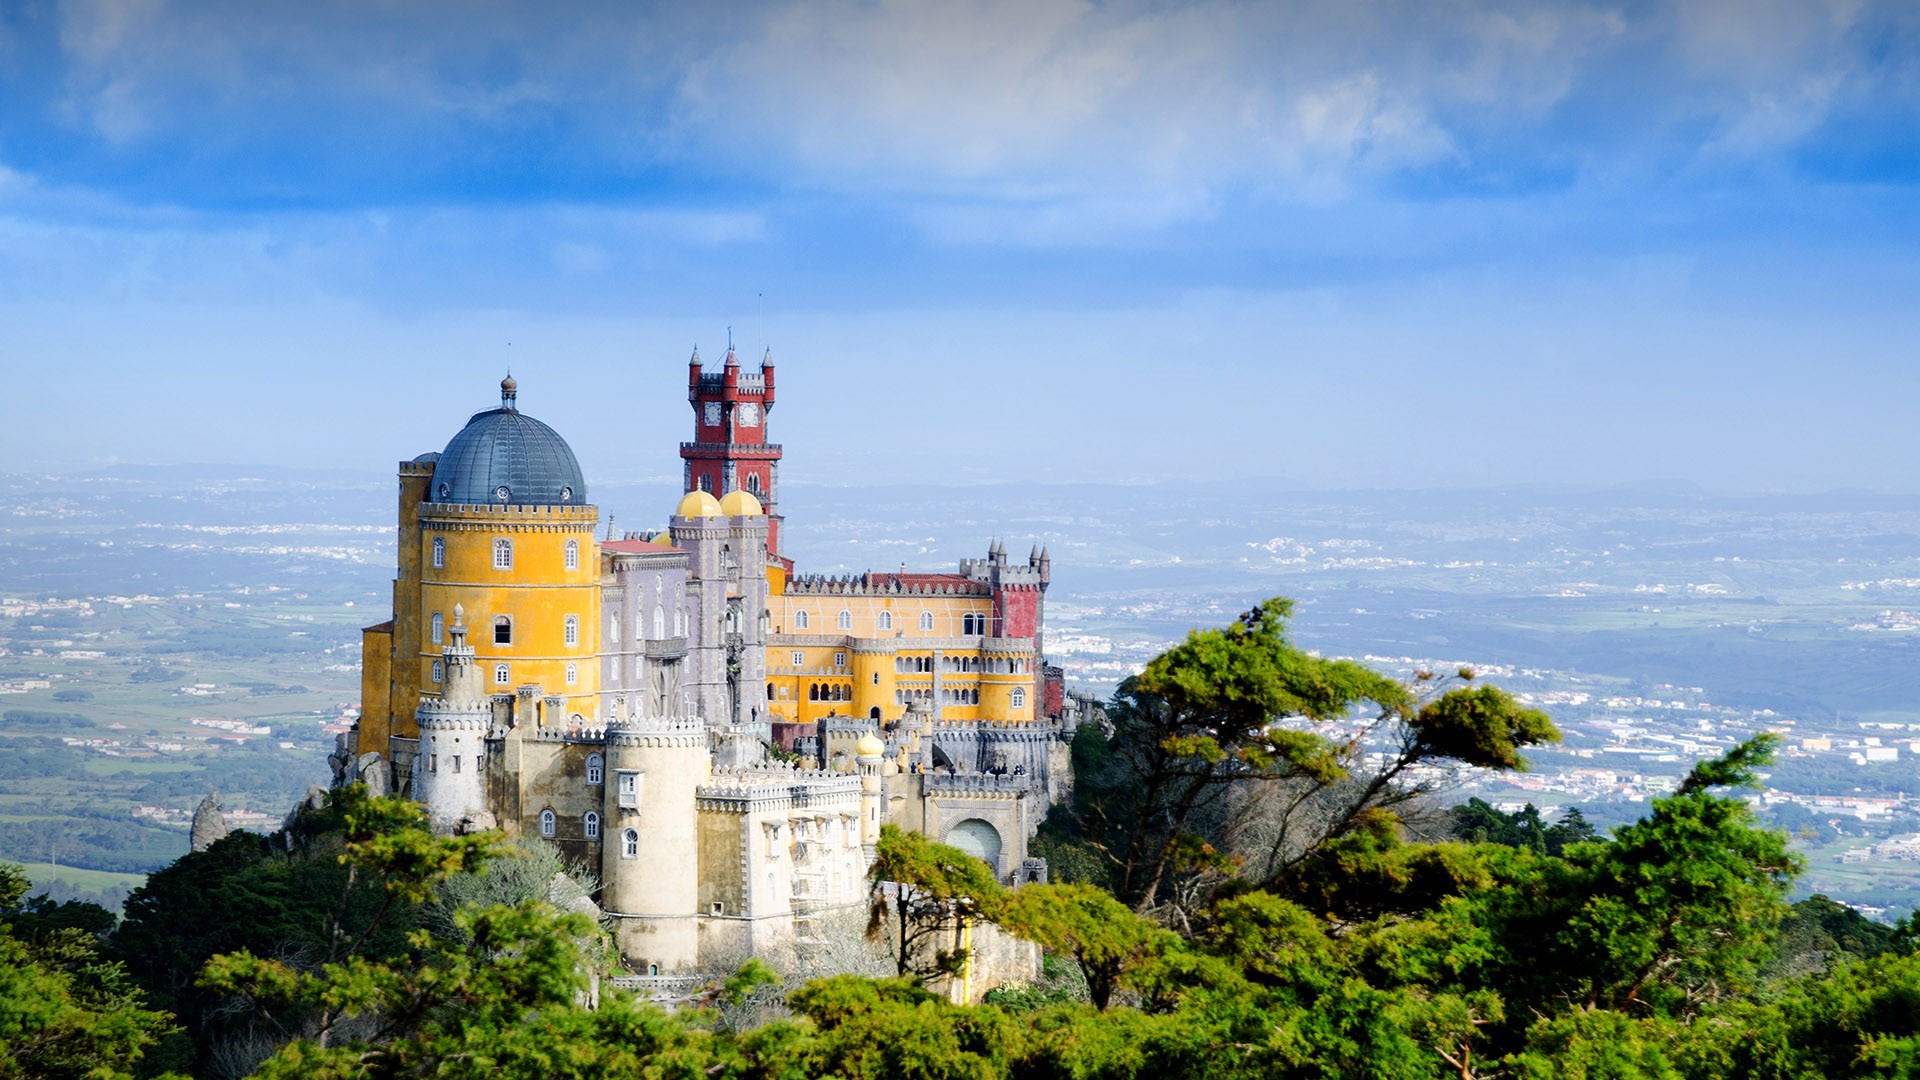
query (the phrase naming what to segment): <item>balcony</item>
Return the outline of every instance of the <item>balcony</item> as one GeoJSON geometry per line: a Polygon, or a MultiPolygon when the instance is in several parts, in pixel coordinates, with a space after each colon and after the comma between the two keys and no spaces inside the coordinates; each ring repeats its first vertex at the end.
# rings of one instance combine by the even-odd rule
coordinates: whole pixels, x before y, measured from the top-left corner
{"type": "Polygon", "coordinates": [[[643,642],[643,654],[648,660],[657,661],[678,660],[684,658],[687,652],[687,639],[684,635],[660,639],[648,639],[643,642]]]}

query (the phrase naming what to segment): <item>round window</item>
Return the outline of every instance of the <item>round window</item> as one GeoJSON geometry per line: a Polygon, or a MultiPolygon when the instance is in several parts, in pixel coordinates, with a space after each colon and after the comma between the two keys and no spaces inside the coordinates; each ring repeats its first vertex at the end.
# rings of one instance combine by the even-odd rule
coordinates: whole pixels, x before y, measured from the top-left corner
{"type": "Polygon", "coordinates": [[[450,484],[443,482],[438,485],[438,495],[444,499],[450,494],[450,484]]]}
{"type": "Polygon", "coordinates": [[[510,490],[506,485],[501,485],[496,488],[494,493],[497,500],[506,503],[510,496],[510,490]]]}
{"type": "Polygon", "coordinates": [[[570,486],[563,486],[560,492],[560,498],[562,502],[570,502],[572,497],[572,491],[570,486]]]}

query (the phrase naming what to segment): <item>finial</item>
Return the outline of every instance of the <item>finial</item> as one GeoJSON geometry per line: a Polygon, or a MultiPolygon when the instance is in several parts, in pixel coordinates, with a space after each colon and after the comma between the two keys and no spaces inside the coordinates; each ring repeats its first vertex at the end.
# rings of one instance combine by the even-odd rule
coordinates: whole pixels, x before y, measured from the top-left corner
{"type": "Polygon", "coordinates": [[[454,610],[454,623],[455,627],[463,625],[464,619],[464,605],[456,603],[454,610]]]}
{"type": "Polygon", "coordinates": [[[762,361],[762,366],[772,366],[773,362],[770,346],[765,349],[762,361]]]}
{"type": "Polygon", "coordinates": [[[502,408],[509,409],[517,409],[516,401],[517,397],[517,381],[513,378],[509,369],[507,374],[500,384],[502,403],[502,408]]]}
{"type": "Polygon", "coordinates": [[[694,347],[689,363],[692,366],[700,366],[702,362],[697,344],[694,347]]]}

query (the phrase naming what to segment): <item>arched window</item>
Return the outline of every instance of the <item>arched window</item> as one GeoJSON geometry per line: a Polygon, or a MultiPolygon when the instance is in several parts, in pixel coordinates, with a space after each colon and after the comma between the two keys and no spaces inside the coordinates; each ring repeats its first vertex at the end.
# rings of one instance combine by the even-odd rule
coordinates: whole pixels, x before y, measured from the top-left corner
{"type": "Polygon", "coordinates": [[[842,609],[837,616],[837,625],[840,630],[850,630],[852,626],[852,617],[850,611],[842,609]]]}
{"type": "Polygon", "coordinates": [[[510,684],[510,676],[509,665],[505,663],[500,663],[495,665],[494,670],[494,684],[501,686],[505,686],[510,684]]]}
{"type": "Polygon", "coordinates": [[[444,639],[444,618],[443,613],[437,611],[432,614],[430,622],[430,641],[435,644],[441,644],[444,639]]]}
{"type": "Polygon", "coordinates": [[[439,660],[433,660],[431,667],[431,681],[436,685],[441,683],[443,679],[443,662],[439,660]]]}
{"type": "Polygon", "coordinates": [[[687,632],[687,619],[684,609],[676,608],[675,613],[675,636],[685,636],[687,632]]]}
{"type": "Polygon", "coordinates": [[[567,647],[577,647],[579,643],[579,619],[577,615],[567,615],[564,622],[564,642],[567,647]]]}
{"type": "Polygon", "coordinates": [[[608,645],[617,645],[621,642],[620,622],[617,613],[614,618],[609,621],[608,628],[608,645]]]}
{"type": "Polygon", "coordinates": [[[920,615],[920,629],[924,632],[931,632],[934,628],[934,615],[929,611],[923,611],[920,615]]]}
{"type": "Polygon", "coordinates": [[[440,569],[445,567],[445,537],[434,537],[431,546],[431,564],[433,568],[440,569]]]}
{"type": "Polygon", "coordinates": [[[582,821],[584,838],[588,840],[597,840],[600,836],[601,817],[597,812],[589,811],[583,815],[582,821]]]}
{"type": "Polygon", "coordinates": [[[507,570],[513,568],[513,545],[511,540],[504,538],[495,538],[493,545],[493,565],[495,569],[507,570]]]}
{"type": "Polygon", "coordinates": [[[565,665],[565,684],[571,686],[577,684],[578,672],[577,663],[570,662],[565,665]]]}
{"type": "Polygon", "coordinates": [[[509,616],[496,616],[493,622],[493,641],[496,646],[506,646],[511,645],[513,640],[512,622],[509,616]]]}
{"type": "Polygon", "coordinates": [[[590,753],[586,760],[586,784],[595,785],[603,783],[604,773],[604,757],[598,753],[590,753]]]}
{"type": "Polygon", "coordinates": [[[869,718],[877,721],[882,719],[882,709],[878,706],[874,706],[870,709],[869,718]]]}
{"type": "Polygon", "coordinates": [[[1014,687],[1011,692],[1011,706],[1015,709],[1024,709],[1026,706],[1026,692],[1024,687],[1014,687]]]}
{"type": "Polygon", "coordinates": [[[622,857],[628,859],[635,859],[638,855],[638,830],[628,829],[623,832],[622,857]]]}
{"type": "Polygon", "coordinates": [[[820,700],[819,693],[819,684],[810,684],[809,689],[809,696],[808,700],[816,702],[820,700]]]}
{"type": "Polygon", "coordinates": [[[666,637],[666,629],[664,609],[656,604],[653,615],[653,638],[662,639],[666,637]]]}
{"type": "Polygon", "coordinates": [[[893,617],[891,611],[882,611],[878,613],[877,620],[877,628],[882,631],[889,631],[893,629],[893,617]]]}
{"type": "Polygon", "coordinates": [[[543,809],[540,814],[539,821],[540,833],[542,837],[551,839],[555,836],[557,820],[555,813],[550,809],[543,809]]]}
{"type": "Polygon", "coordinates": [[[804,610],[797,610],[794,614],[794,623],[796,630],[808,630],[810,621],[808,612],[804,610]]]}
{"type": "Polygon", "coordinates": [[[757,496],[761,491],[760,481],[757,474],[749,474],[746,480],[746,485],[748,490],[757,496]]]}
{"type": "Polygon", "coordinates": [[[570,571],[577,570],[579,565],[579,541],[570,538],[565,544],[564,553],[564,561],[565,569],[570,571]]]}

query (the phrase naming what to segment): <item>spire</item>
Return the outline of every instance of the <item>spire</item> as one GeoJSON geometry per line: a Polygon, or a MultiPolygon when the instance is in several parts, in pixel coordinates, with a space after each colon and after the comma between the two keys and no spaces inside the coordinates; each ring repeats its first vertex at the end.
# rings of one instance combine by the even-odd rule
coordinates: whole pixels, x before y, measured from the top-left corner
{"type": "Polygon", "coordinates": [[[517,411],[517,381],[513,378],[509,369],[505,377],[500,384],[502,408],[511,411],[517,411]]]}
{"type": "Polygon", "coordinates": [[[690,366],[697,368],[701,366],[702,362],[698,348],[696,343],[689,362],[690,366]]]}
{"type": "Polygon", "coordinates": [[[765,349],[761,363],[763,367],[771,367],[773,363],[770,346],[765,349]]]}

